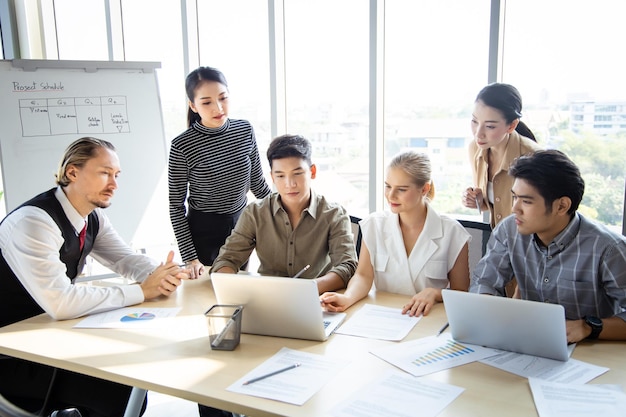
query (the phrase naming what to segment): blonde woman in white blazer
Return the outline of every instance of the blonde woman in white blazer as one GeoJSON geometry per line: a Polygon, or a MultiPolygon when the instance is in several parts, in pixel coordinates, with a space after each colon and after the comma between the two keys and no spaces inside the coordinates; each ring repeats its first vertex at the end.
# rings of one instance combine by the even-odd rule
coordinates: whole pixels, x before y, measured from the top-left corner
{"type": "Polygon", "coordinates": [[[403,307],[402,313],[415,316],[427,314],[435,303],[442,301],[441,290],[445,288],[467,291],[469,286],[468,246],[471,236],[457,221],[437,214],[429,203],[434,196],[434,187],[431,180],[431,164],[426,154],[408,151],[394,157],[387,170],[385,184],[385,196],[389,205],[389,211],[373,213],[360,223],[364,235],[357,270],[343,294],[332,292],[325,293],[320,296],[323,306],[329,311],[343,311],[356,302],[366,296],[374,283],[377,290],[403,294],[411,297],[403,307]]]}

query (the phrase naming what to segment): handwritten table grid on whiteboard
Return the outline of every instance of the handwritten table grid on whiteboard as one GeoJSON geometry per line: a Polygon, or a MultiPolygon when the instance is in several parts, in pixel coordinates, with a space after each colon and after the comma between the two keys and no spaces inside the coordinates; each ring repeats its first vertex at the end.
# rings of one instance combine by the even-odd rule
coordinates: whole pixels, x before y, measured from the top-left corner
{"type": "Polygon", "coordinates": [[[23,137],[74,134],[120,133],[130,133],[130,126],[127,111],[127,98],[123,96],[96,96],[92,97],[35,98],[25,99],[19,99],[19,110],[23,137]]]}

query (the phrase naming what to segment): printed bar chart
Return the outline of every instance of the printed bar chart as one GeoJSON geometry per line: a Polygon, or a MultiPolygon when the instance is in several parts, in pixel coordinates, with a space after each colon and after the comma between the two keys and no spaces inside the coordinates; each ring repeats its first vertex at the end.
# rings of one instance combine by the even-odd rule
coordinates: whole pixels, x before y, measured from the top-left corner
{"type": "Polygon", "coordinates": [[[456,341],[448,334],[444,334],[439,337],[433,336],[413,340],[372,350],[371,353],[392,364],[414,376],[420,376],[477,361],[496,354],[496,350],[469,344],[462,344],[456,341]]]}
{"type": "Polygon", "coordinates": [[[452,340],[448,340],[445,346],[439,347],[413,360],[413,364],[417,366],[421,366],[433,364],[433,363],[457,358],[464,355],[474,352],[474,350],[452,340]]]}

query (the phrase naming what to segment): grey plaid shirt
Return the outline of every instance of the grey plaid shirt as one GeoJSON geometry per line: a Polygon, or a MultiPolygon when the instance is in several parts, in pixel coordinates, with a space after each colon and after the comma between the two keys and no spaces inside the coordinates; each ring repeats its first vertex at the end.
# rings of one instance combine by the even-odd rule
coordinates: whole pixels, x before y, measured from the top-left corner
{"type": "Polygon", "coordinates": [[[513,216],[509,216],[496,227],[489,241],[486,254],[472,271],[470,292],[504,295],[504,287],[512,278],[516,277],[522,299],[560,304],[565,308],[566,318],[570,320],[580,319],[587,315],[606,318],[616,315],[626,321],[626,238],[576,213],[566,228],[546,247],[538,244],[534,235],[519,235],[513,216]]]}

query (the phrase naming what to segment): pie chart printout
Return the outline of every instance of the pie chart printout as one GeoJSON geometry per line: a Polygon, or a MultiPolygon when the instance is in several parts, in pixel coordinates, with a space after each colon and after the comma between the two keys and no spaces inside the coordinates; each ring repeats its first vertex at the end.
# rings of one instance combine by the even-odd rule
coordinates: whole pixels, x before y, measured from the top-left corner
{"type": "Polygon", "coordinates": [[[132,322],[149,320],[153,320],[155,317],[155,315],[151,313],[147,313],[143,312],[145,313],[132,313],[124,316],[119,320],[122,322],[132,322]]]}

